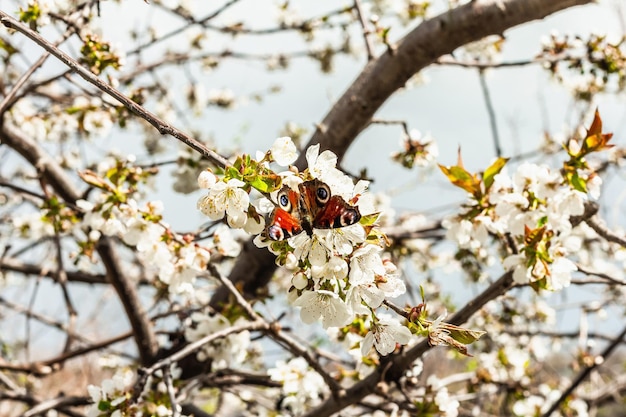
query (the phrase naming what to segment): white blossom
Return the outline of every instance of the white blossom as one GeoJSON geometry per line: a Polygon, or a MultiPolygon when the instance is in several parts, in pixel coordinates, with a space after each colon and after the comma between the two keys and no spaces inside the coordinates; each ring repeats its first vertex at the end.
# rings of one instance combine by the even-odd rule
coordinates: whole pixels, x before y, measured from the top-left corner
{"type": "MultiPolygon", "coordinates": [[[[246,360],[251,343],[249,330],[236,333],[232,333],[222,338],[214,340],[204,345],[202,349],[196,355],[199,361],[204,361],[211,358],[214,369],[221,369],[240,365],[246,360]]],[[[211,316],[207,314],[199,313],[193,313],[190,322],[194,324],[185,327],[185,337],[191,342],[199,340],[207,336],[224,329],[242,324],[247,320],[240,318],[231,325],[229,321],[224,316],[217,314],[211,316]]]]}
{"type": "Polygon", "coordinates": [[[365,241],[365,231],[360,224],[357,223],[352,225],[344,227],[331,229],[327,229],[325,242],[330,253],[336,253],[339,255],[350,255],[356,246],[365,241]]]}
{"type": "Polygon", "coordinates": [[[227,182],[218,182],[208,190],[210,191],[198,200],[197,206],[199,210],[213,220],[219,220],[223,218],[226,213],[228,216],[228,222],[231,227],[241,228],[245,225],[247,218],[246,212],[250,202],[248,193],[240,187],[246,185],[242,181],[235,179],[231,179],[227,182]]]}
{"type": "Polygon", "coordinates": [[[288,166],[293,163],[297,159],[298,155],[297,149],[291,138],[287,137],[281,137],[277,138],[271,148],[271,153],[274,160],[278,165],[283,166],[288,166]]]}
{"type": "Polygon", "coordinates": [[[301,307],[301,311],[300,315],[303,322],[309,324],[315,322],[321,318],[323,327],[325,328],[332,327],[340,327],[346,325],[352,321],[352,314],[347,305],[336,293],[325,290],[319,290],[315,291],[304,291],[301,296],[293,302],[293,306],[301,307]]]}
{"type": "Polygon", "coordinates": [[[312,277],[321,283],[321,279],[328,280],[343,280],[347,277],[349,268],[347,262],[342,257],[336,256],[332,256],[329,260],[322,265],[312,265],[312,277]]]}
{"type": "Polygon", "coordinates": [[[447,387],[443,387],[438,390],[434,400],[442,414],[442,416],[449,417],[454,417],[458,416],[458,409],[460,405],[459,401],[451,397],[449,394],[447,387]]]}
{"type": "Polygon", "coordinates": [[[207,170],[202,171],[199,175],[197,181],[198,182],[198,186],[202,189],[211,189],[218,181],[218,180],[217,176],[207,169],[207,170]]]}
{"type": "Polygon", "coordinates": [[[513,269],[513,278],[515,283],[520,284],[527,284],[530,280],[530,273],[527,266],[525,264],[525,256],[522,254],[514,254],[509,256],[503,260],[503,267],[508,270],[513,269]]]}
{"type": "Polygon", "coordinates": [[[361,346],[361,352],[363,356],[367,355],[373,345],[381,355],[387,355],[395,350],[397,344],[404,345],[408,343],[412,335],[409,329],[399,323],[389,315],[381,314],[376,322],[372,323],[372,327],[363,340],[361,346]]]}
{"type": "Polygon", "coordinates": [[[353,285],[358,285],[364,283],[370,283],[374,282],[377,275],[384,275],[386,271],[380,256],[381,248],[374,245],[365,245],[354,252],[351,258],[350,265],[349,281],[353,285]]]}
{"type": "Polygon", "coordinates": [[[328,230],[314,229],[312,236],[308,236],[306,232],[304,232],[292,237],[288,240],[290,246],[295,248],[293,252],[297,259],[303,260],[308,259],[311,264],[315,266],[321,266],[325,264],[330,254],[325,239],[328,230]]]}
{"type": "Polygon", "coordinates": [[[321,376],[311,368],[305,360],[301,357],[291,359],[287,363],[283,360],[278,360],[274,368],[268,369],[268,374],[273,381],[282,383],[281,393],[285,396],[282,405],[296,415],[300,415],[309,408],[319,404],[321,400],[328,390],[326,384],[321,376]]]}
{"type": "Polygon", "coordinates": [[[557,291],[569,286],[571,281],[571,273],[577,270],[576,265],[569,259],[562,257],[558,257],[550,266],[550,273],[548,276],[548,287],[550,290],[557,291]]]}

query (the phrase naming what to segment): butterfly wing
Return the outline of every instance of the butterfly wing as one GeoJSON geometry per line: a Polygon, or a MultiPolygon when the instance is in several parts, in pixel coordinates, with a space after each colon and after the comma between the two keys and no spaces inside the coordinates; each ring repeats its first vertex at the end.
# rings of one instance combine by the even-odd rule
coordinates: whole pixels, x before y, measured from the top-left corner
{"type": "Polygon", "coordinates": [[[302,229],[299,219],[295,217],[290,213],[278,207],[275,208],[270,217],[270,221],[268,226],[266,229],[266,233],[269,238],[273,240],[282,240],[300,233],[302,229]]]}
{"type": "Polygon", "coordinates": [[[362,218],[357,206],[349,205],[341,196],[335,195],[330,197],[327,202],[316,215],[313,221],[313,227],[321,229],[338,228],[348,226],[356,223],[362,218]]]}
{"type": "Polygon", "coordinates": [[[273,211],[270,217],[266,231],[266,236],[272,240],[282,240],[300,233],[302,230],[299,213],[299,194],[286,186],[281,189],[277,195],[277,206],[273,211]]]}
{"type": "Polygon", "coordinates": [[[324,229],[345,227],[356,223],[360,220],[361,216],[358,208],[347,203],[341,196],[335,195],[331,195],[330,187],[318,179],[314,179],[300,184],[300,196],[301,222],[302,226],[308,233],[312,233],[312,228],[324,229]]]}

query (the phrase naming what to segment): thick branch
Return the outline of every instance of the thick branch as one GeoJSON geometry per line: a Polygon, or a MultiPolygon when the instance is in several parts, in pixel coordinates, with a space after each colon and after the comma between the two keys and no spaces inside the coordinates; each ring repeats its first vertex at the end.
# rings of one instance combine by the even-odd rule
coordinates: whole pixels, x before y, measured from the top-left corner
{"type": "MultiPolygon", "coordinates": [[[[367,127],[379,107],[398,89],[403,87],[412,76],[441,57],[468,43],[493,34],[501,34],[507,29],[520,24],[545,17],[555,12],[578,5],[589,4],[592,0],[486,0],[472,2],[424,22],[398,42],[397,46],[380,57],[368,63],[362,72],[327,114],[307,145],[320,144],[322,149],[330,149],[341,158],[360,132],[367,127]]],[[[248,241],[230,276],[230,280],[238,286],[242,285],[246,293],[253,294],[265,285],[272,275],[275,268],[274,259],[265,249],[258,249],[248,241]]],[[[223,303],[228,292],[221,289],[212,299],[213,306],[223,303]]],[[[295,164],[302,169],[306,162],[304,152],[295,164]]]]}
{"type": "Polygon", "coordinates": [[[127,316],[130,322],[141,359],[142,364],[146,365],[152,362],[156,356],[158,347],[156,338],[153,327],[148,317],[137,292],[135,282],[125,273],[117,252],[116,248],[110,238],[101,238],[98,243],[97,249],[107,271],[107,277],[115,289],[125,310],[127,316]]]}
{"type": "MultiPolygon", "coordinates": [[[[426,339],[400,355],[384,358],[379,367],[366,378],[347,390],[346,395],[340,398],[329,397],[322,405],[306,414],[307,417],[320,416],[329,416],[346,407],[359,401],[368,395],[374,392],[381,380],[396,381],[411,365],[415,360],[423,355],[430,347],[426,339]]],[[[452,316],[448,322],[455,325],[461,325],[488,302],[507,292],[512,286],[512,273],[507,272],[491,285],[482,293],[468,303],[460,310],[452,316]]]]}
{"type": "MultiPolygon", "coordinates": [[[[545,17],[553,13],[573,6],[591,3],[592,0],[484,0],[470,2],[451,11],[425,21],[401,40],[393,50],[388,51],[377,59],[369,63],[355,81],[335,104],[319,126],[308,145],[320,143],[323,149],[331,149],[341,157],[354,139],[367,125],[380,106],[396,91],[404,86],[412,76],[445,55],[466,44],[494,34],[501,34],[506,30],[517,25],[545,17]]],[[[304,163],[304,156],[299,162],[304,163]]]]}

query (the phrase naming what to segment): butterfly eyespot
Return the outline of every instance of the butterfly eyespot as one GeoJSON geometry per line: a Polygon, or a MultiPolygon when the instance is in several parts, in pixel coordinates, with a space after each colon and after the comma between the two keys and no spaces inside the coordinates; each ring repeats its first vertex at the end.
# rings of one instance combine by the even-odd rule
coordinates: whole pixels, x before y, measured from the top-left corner
{"type": "Polygon", "coordinates": [[[356,210],[352,209],[353,210],[348,210],[343,213],[340,217],[340,223],[341,227],[343,227],[351,225],[356,223],[360,220],[360,216],[358,212],[356,210]]]}
{"type": "Polygon", "coordinates": [[[325,184],[322,184],[317,188],[316,193],[316,197],[317,201],[319,204],[323,204],[327,203],[330,198],[330,191],[329,187],[325,184]]]}
{"type": "Polygon", "coordinates": [[[278,196],[278,205],[283,209],[287,211],[291,211],[291,203],[287,194],[285,193],[280,193],[278,196]]]}
{"type": "Polygon", "coordinates": [[[267,230],[267,236],[272,240],[278,241],[284,239],[284,233],[281,227],[280,227],[276,225],[272,225],[274,226],[270,226],[267,230]]]}

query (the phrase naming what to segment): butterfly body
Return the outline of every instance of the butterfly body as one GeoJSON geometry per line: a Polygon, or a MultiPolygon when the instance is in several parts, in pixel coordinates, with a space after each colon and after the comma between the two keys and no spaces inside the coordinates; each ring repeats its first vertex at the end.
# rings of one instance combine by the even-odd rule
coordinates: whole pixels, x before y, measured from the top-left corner
{"type": "Polygon", "coordinates": [[[327,229],[343,227],[357,223],[361,217],[358,208],[348,203],[340,196],[331,194],[329,186],[317,179],[299,183],[298,192],[286,186],[281,189],[277,196],[277,207],[272,213],[266,229],[267,236],[273,240],[282,240],[295,235],[304,230],[308,235],[312,235],[314,229],[327,229]]]}

